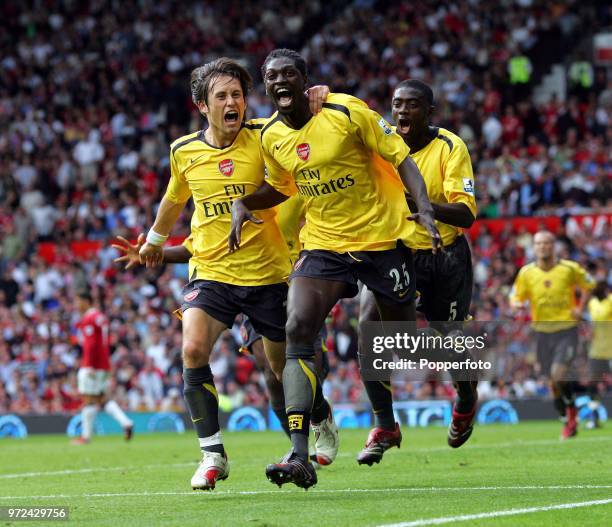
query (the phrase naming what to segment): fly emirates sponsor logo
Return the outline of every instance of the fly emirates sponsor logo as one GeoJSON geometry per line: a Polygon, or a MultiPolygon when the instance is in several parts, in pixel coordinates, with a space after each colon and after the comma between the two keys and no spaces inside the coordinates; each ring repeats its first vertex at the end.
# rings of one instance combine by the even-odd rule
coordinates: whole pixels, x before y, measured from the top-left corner
{"type": "Polygon", "coordinates": [[[331,178],[326,181],[321,181],[321,174],[319,169],[301,169],[296,176],[296,185],[299,193],[304,196],[315,197],[343,191],[355,185],[354,177],[350,174],[335,178],[331,178]]]}
{"type": "Polygon", "coordinates": [[[231,214],[231,210],[234,199],[241,197],[245,195],[245,185],[239,184],[224,185],[225,196],[226,196],[217,201],[203,201],[202,204],[205,217],[209,218],[227,214],[231,214]]]}

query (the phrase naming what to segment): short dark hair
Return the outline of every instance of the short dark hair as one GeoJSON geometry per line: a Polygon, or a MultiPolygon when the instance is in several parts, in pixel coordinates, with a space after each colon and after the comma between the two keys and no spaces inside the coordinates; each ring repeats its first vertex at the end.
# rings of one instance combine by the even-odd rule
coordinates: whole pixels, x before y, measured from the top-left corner
{"type": "Polygon", "coordinates": [[[76,291],[76,297],[83,299],[89,302],[89,303],[93,303],[93,299],[92,295],[90,291],[85,289],[81,289],[76,291]]]}
{"type": "Polygon", "coordinates": [[[423,82],[419,80],[415,79],[408,79],[400,82],[396,87],[394,91],[398,89],[405,88],[410,88],[415,90],[419,92],[425,99],[429,105],[433,105],[434,101],[434,97],[433,92],[430,86],[423,82]]]}
{"type": "Polygon", "coordinates": [[[266,58],[261,68],[262,77],[264,77],[267,66],[269,62],[276,58],[280,58],[285,57],[291,59],[294,63],[296,67],[305,79],[307,76],[307,67],[305,59],[297,52],[293,50],[285,48],[277,48],[269,53],[266,58]]]}
{"type": "Polygon", "coordinates": [[[191,73],[191,79],[190,83],[192,99],[195,104],[202,101],[207,102],[209,91],[214,80],[223,75],[227,75],[239,80],[244,96],[247,96],[252,85],[252,78],[246,68],[233,59],[226,57],[222,57],[194,69],[191,73]]]}

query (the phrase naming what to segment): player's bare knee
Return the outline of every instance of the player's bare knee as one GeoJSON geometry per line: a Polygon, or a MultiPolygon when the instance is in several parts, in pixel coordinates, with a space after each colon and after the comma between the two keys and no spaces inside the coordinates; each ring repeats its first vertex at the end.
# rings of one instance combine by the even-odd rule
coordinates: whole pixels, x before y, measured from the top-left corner
{"type": "Polygon", "coordinates": [[[182,353],[184,366],[190,368],[195,368],[205,366],[208,362],[208,353],[203,342],[192,339],[185,339],[182,348],[182,353]]]}
{"type": "Polygon", "coordinates": [[[290,314],[286,324],[286,331],[287,341],[293,344],[312,344],[320,328],[314,327],[311,321],[308,320],[297,315],[290,314]]]}

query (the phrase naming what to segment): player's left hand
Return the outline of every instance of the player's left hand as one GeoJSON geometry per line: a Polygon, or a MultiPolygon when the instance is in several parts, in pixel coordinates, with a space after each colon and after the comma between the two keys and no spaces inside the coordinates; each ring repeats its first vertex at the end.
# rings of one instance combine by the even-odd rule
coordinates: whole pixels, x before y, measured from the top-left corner
{"type": "Polygon", "coordinates": [[[326,85],[317,85],[312,87],[307,90],[306,95],[308,96],[310,109],[311,112],[316,115],[322,110],[323,104],[326,100],[330,92],[330,88],[326,85]]]}
{"type": "Polygon", "coordinates": [[[230,233],[228,240],[228,249],[231,254],[240,247],[242,229],[243,225],[246,221],[250,221],[256,224],[260,224],[264,221],[253,215],[249,209],[244,205],[240,199],[237,199],[232,206],[232,215],[230,233]]]}
{"type": "Polygon", "coordinates": [[[124,269],[128,270],[133,267],[140,264],[139,252],[145,241],[145,237],[144,233],[140,233],[135,244],[131,244],[128,240],[121,236],[115,236],[120,243],[114,243],[110,245],[124,254],[113,261],[116,263],[125,263],[124,269]]]}
{"type": "Polygon", "coordinates": [[[432,240],[432,254],[437,254],[438,250],[443,251],[442,239],[438,230],[435,224],[433,214],[425,212],[426,213],[419,213],[413,214],[407,217],[408,220],[416,222],[427,230],[432,240]]]}

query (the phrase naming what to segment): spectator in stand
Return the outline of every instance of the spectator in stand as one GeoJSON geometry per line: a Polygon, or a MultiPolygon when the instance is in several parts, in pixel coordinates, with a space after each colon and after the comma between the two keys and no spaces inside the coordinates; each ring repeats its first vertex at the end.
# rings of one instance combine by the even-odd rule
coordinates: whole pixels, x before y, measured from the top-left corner
{"type": "Polygon", "coordinates": [[[149,410],[154,410],[159,407],[160,404],[163,397],[163,373],[156,367],[152,358],[148,357],[145,360],[144,366],[137,377],[137,381],[138,386],[142,391],[142,397],[145,407],[149,410]]]}

